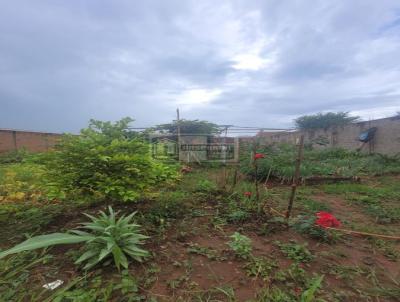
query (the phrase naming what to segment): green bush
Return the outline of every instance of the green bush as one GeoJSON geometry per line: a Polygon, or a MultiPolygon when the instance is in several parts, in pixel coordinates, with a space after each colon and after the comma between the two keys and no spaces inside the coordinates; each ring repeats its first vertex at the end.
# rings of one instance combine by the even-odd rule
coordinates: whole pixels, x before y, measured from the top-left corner
{"type": "Polygon", "coordinates": [[[177,176],[176,169],[157,161],[151,157],[148,144],[139,137],[132,137],[128,131],[128,124],[132,121],[129,117],[112,124],[108,122],[103,122],[91,120],[89,128],[81,130],[81,135],[65,135],[55,151],[44,155],[40,161],[46,165],[50,178],[58,187],[60,191],[69,192],[76,192],[80,194],[108,198],[114,200],[132,201],[137,199],[153,186],[157,186],[165,181],[174,180],[177,176]]]}
{"type": "Polygon", "coordinates": [[[17,163],[6,165],[0,168],[0,202],[19,202],[28,200],[34,202],[47,200],[56,198],[59,194],[54,189],[51,182],[46,178],[46,169],[41,165],[28,162],[23,162],[21,163],[17,163]]]}
{"type": "Polygon", "coordinates": [[[22,150],[17,150],[8,152],[1,154],[0,155],[0,164],[4,164],[17,163],[21,162],[28,154],[25,149],[20,149],[22,150]]]}

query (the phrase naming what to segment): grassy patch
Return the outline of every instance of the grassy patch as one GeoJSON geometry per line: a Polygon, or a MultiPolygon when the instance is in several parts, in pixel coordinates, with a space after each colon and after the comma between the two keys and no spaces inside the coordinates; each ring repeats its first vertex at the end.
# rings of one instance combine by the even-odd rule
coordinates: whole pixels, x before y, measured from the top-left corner
{"type": "Polygon", "coordinates": [[[392,223],[400,220],[400,207],[398,203],[400,199],[400,186],[392,181],[388,181],[387,178],[376,179],[378,180],[367,182],[369,183],[358,184],[342,183],[326,185],[322,187],[325,192],[329,194],[333,194],[342,196],[350,203],[361,206],[365,211],[368,214],[376,218],[379,223],[392,223]]]}

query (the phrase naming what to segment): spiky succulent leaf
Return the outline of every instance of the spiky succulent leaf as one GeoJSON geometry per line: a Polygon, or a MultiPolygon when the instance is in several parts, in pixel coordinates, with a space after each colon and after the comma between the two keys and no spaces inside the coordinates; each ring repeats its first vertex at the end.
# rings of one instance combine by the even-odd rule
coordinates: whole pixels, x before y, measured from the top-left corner
{"type": "Polygon", "coordinates": [[[41,235],[30,238],[8,250],[4,251],[0,253],[0,259],[6,256],[14,253],[18,253],[23,251],[27,251],[50,246],[62,244],[69,244],[78,243],[90,240],[93,237],[89,236],[83,236],[66,233],[51,233],[53,234],[41,235]]]}

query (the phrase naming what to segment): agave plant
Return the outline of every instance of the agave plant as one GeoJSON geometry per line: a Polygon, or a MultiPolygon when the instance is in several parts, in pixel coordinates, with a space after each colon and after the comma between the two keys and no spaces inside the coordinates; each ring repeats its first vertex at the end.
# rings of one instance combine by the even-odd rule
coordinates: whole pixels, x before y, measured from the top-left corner
{"type": "Polygon", "coordinates": [[[81,228],[89,231],[74,230],[71,232],[79,236],[92,237],[87,242],[85,249],[86,251],[76,262],[76,264],[87,262],[83,269],[89,269],[102,261],[112,255],[115,264],[119,271],[121,267],[128,268],[128,256],[140,262],[150,254],[146,251],[138,247],[148,237],[139,233],[140,226],[132,222],[135,212],[126,217],[124,215],[117,219],[116,214],[110,206],[109,209],[109,215],[100,210],[100,216],[96,217],[84,213],[92,222],[83,223],[81,228]]]}
{"type": "Polygon", "coordinates": [[[85,214],[92,222],[82,223],[81,230],[73,230],[68,233],[54,233],[32,237],[8,250],[0,252],[0,259],[10,254],[61,244],[68,244],[85,242],[85,251],[75,263],[80,264],[86,262],[84,269],[89,269],[112,256],[118,271],[121,267],[128,268],[128,257],[140,262],[150,254],[147,251],[139,248],[148,237],[139,233],[140,226],[132,222],[136,211],[128,216],[122,216],[117,219],[116,214],[110,206],[108,215],[102,211],[98,217],[85,214]]]}

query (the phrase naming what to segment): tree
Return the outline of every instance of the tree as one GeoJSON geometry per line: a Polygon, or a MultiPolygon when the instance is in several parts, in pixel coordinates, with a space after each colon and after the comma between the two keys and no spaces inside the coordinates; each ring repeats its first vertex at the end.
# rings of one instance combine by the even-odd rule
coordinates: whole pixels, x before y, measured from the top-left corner
{"type": "Polygon", "coordinates": [[[303,130],[312,129],[327,129],[332,126],[342,126],[359,120],[359,116],[349,116],[349,112],[336,112],[338,113],[331,112],[326,113],[319,113],[312,115],[305,115],[298,118],[294,120],[296,127],[303,130]]]}
{"type": "MultiPolygon", "coordinates": [[[[215,134],[220,133],[220,129],[218,125],[207,121],[197,120],[187,120],[183,119],[179,121],[180,129],[181,133],[186,134],[215,134]]],[[[178,123],[175,119],[172,123],[162,124],[155,127],[155,130],[159,130],[164,131],[171,134],[177,134],[178,127],[178,123]]]]}

